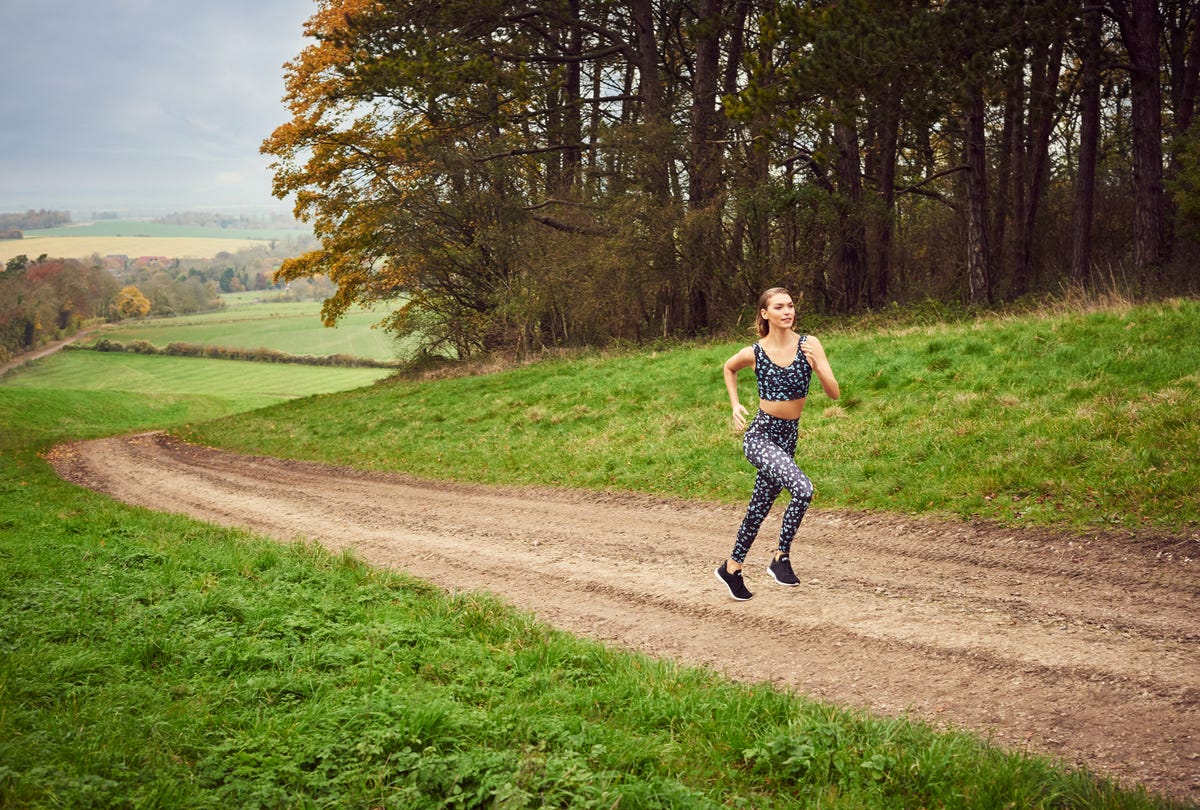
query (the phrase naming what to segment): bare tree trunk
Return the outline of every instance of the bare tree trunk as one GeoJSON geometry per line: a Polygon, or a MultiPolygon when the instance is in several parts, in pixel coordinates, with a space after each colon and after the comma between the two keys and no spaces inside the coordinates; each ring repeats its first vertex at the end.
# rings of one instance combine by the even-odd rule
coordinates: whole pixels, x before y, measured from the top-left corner
{"type": "Polygon", "coordinates": [[[669,119],[659,67],[659,51],[653,21],[653,0],[630,0],[630,8],[636,34],[636,44],[632,55],[637,70],[642,110],[642,121],[647,134],[643,158],[647,191],[658,201],[669,201],[670,181],[669,119]]]}
{"type": "MultiPolygon", "coordinates": [[[[1167,40],[1168,74],[1172,126],[1167,141],[1171,146],[1167,160],[1166,175],[1167,183],[1178,177],[1183,168],[1181,164],[1181,139],[1187,136],[1194,120],[1200,83],[1200,9],[1193,0],[1177,0],[1163,3],[1164,16],[1163,23],[1167,40]]],[[[1173,197],[1169,195],[1164,199],[1164,225],[1165,255],[1172,256],[1177,235],[1175,227],[1177,211],[1173,197]]],[[[1193,268],[1193,274],[1200,274],[1200,270],[1193,268]]]]}
{"type": "Polygon", "coordinates": [[[691,144],[692,166],[689,187],[689,209],[702,210],[712,204],[717,195],[721,170],[719,141],[721,128],[720,114],[716,105],[719,68],[722,0],[700,0],[697,28],[694,80],[691,115],[691,144]]]}
{"type": "Polygon", "coordinates": [[[1135,268],[1145,280],[1158,275],[1163,263],[1163,227],[1164,213],[1160,62],[1159,41],[1161,22],[1155,0],[1110,0],[1110,8],[1118,23],[1131,65],[1135,254],[1135,268]]]}
{"type": "Polygon", "coordinates": [[[1070,276],[1073,284],[1080,287],[1086,286],[1091,280],[1092,231],[1094,215],[1095,181],[1100,119],[1100,57],[1102,20],[1099,9],[1092,7],[1084,10],[1085,31],[1081,49],[1082,77],[1080,104],[1081,121],[1078,172],[1076,182],[1072,263],[1070,276]]]}
{"type": "Polygon", "coordinates": [[[587,170],[585,176],[586,194],[590,197],[597,196],[600,192],[598,179],[602,172],[608,169],[608,161],[601,159],[599,153],[601,122],[602,71],[598,63],[591,68],[591,85],[589,95],[589,109],[587,119],[587,170]]]}
{"type": "Polygon", "coordinates": [[[686,234],[692,244],[681,245],[681,251],[687,259],[687,275],[688,323],[684,326],[690,333],[705,329],[710,325],[711,302],[724,268],[719,196],[722,151],[720,147],[722,124],[717,104],[717,93],[720,68],[720,52],[722,0],[700,0],[698,12],[691,114],[691,169],[688,192],[688,207],[692,214],[686,234]]]}
{"type": "Polygon", "coordinates": [[[1171,3],[1173,14],[1164,23],[1168,23],[1167,28],[1170,87],[1170,102],[1173,115],[1172,135],[1179,136],[1188,132],[1195,115],[1198,91],[1200,91],[1200,10],[1194,2],[1183,2],[1171,3]]]}
{"type": "Polygon", "coordinates": [[[568,9],[572,22],[567,33],[566,54],[568,58],[564,83],[564,96],[562,112],[564,142],[570,145],[563,153],[563,165],[562,182],[565,192],[577,188],[580,182],[582,158],[581,144],[583,139],[581,91],[581,80],[582,32],[580,24],[580,0],[568,0],[568,9]]]}
{"type": "Polygon", "coordinates": [[[1021,203],[1021,184],[1019,179],[1023,174],[1024,161],[1020,146],[1023,142],[1024,77],[1024,57],[1013,48],[1008,66],[1008,81],[1005,94],[1004,116],[994,194],[994,205],[991,209],[993,220],[986,242],[988,266],[984,268],[987,285],[985,300],[994,301],[1001,274],[998,267],[1007,272],[1010,266],[1006,258],[1014,252],[1008,250],[1009,240],[1009,212],[1018,209],[1021,203]]]}
{"type": "Polygon", "coordinates": [[[886,305],[890,284],[896,166],[900,117],[901,79],[894,76],[886,85],[880,104],[872,173],[878,181],[878,205],[872,211],[871,234],[872,253],[868,262],[867,302],[872,308],[886,305]]]}
{"type": "Polygon", "coordinates": [[[861,161],[857,132],[852,120],[843,120],[834,125],[834,134],[838,149],[838,184],[836,193],[839,225],[837,237],[839,241],[835,255],[835,294],[839,310],[849,312],[857,310],[862,304],[866,278],[866,252],[865,215],[863,202],[861,161]]]}
{"type": "Polygon", "coordinates": [[[683,303],[685,292],[678,276],[674,235],[678,218],[671,195],[671,178],[672,144],[670,118],[666,103],[660,65],[660,53],[653,19],[653,0],[628,0],[636,35],[633,59],[637,68],[643,116],[641,131],[645,134],[639,153],[650,207],[646,211],[651,243],[651,282],[656,291],[654,319],[661,322],[661,336],[667,337],[684,322],[686,309],[683,303]]]}
{"type": "Polygon", "coordinates": [[[1008,282],[1007,297],[1016,297],[1022,282],[1021,277],[1026,260],[1023,252],[1025,245],[1023,226],[1027,204],[1029,164],[1030,123],[1027,116],[1028,96],[1025,80],[1028,69],[1027,51],[1022,47],[1017,53],[1011,66],[1010,82],[1007,102],[1014,126],[1011,135],[1011,175],[1009,179],[1010,198],[1009,209],[1004,215],[1012,218],[1012,232],[1005,242],[996,248],[1003,250],[1003,271],[1008,282]]]}
{"type": "Polygon", "coordinates": [[[1040,202],[1045,192],[1049,154],[1049,143],[1056,112],[1056,92],[1061,69],[1062,35],[1054,34],[1054,39],[1048,43],[1036,42],[1032,44],[1031,81],[1027,135],[1028,139],[1022,150],[1026,157],[1022,207],[1017,209],[1019,234],[1013,277],[1013,296],[1019,297],[1029,292],[1033,277],[1033,246],[1036,223],[1040,202]]]}
{"type": "MultiPolygon", "coordinates": [[[[770,213],[760,204],[753,204],[742,218],[745,223],[743,241],[748,244],[742,267],[749,293],[756,296],[765,287],[778,284],[778,274],[772,249],[770,213]]],[[[768,116],[759,113],[749,122],[745,161],[746,167],[746,184],[753,195],[766,188],[770,180],[770,127],[768,116]]],[[[760,37],[757,43],[757,58],[763,67],[765,81],[774,75],[775,66],[772,51],[760,37]]],[[[774,10],[774,0],[768,0],[762,4],[761,12],[768,13],[774,10]]],[[[726,88],[732,87],[736,74],[727,69],[726,88]]]]}
{"type": "MultiPolygon", "coordinates": [[[[754,294],[757,285],[750,285],[751,290],[748,296],[746,267],[743,256],[747,219],[739,212],[731,211],[725,206],[727,220],[720,223],[725,271],[719,281],[719,292],[715,293],[722,311],[714,314],[714,318],[719,318],[730,312],[740,311],[748,297],[754,294]]],[[[739,91],[747,38],[746,22],[750,12],[751,0],[733,0],[728,27],[728,43],[725,49],[725,62],[720,91],[724,95],[733,95],[739,91]]],[[[730,151],[725,165],[730,167],[724,187],[726,191],[739,182],[739,172],[730,165],[737,162],[733,148],[729,147],[730,151]]],[[[745,130],[736,130],[734,125],[722,115],[723,135],[728,138],[740,136],[745,130]]]]}
{"type": "Polygon", "coordinates": [[[987,236],[987,176],[985,126],[985,107],[982,87],[977,84],[970,88],[966,117],[965,155],[967,198],[967,276],[969,300],[973,304],[982,305],[988,303],[988,256],[989,250],[987,236]]]}
{"type": "Polygon", "coordinates": [[[751,0],[736,0],[733,18],[730,28],[731,35],[727,51],[725,70],[723,80],[723,93],[730,95],[738,91],[739,75],[743,66],[743,60],[746,44],[746,21],[750,11],[751,0]]]}
{"type": "MultiPolygon", "coordinates": [[[[563,126],[563,87],[551,85],[545,88],[546,104],[546,121],[547,137],[552,144],[564,143],[563,126]]],[[[562,155],[560,151],[551,151],[546,154],[544,161],[544,183],[546,196],[561,196],[563,192],[562,155]]]]}

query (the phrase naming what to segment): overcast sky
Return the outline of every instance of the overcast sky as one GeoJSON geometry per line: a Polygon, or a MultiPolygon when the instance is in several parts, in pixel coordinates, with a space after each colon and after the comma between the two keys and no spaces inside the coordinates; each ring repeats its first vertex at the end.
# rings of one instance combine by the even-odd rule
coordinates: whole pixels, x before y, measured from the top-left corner
{"type": "Polygon", "coordinates": [[[114,211],[133,216],[188,210],[288,208],[272,197],[268,159],[258,153],[262,140],[287,119],[283,97],[283,65],[304,48],[303,23],[316,11],[316,0],[0,0],[0,212],[42,208],[71,210],[74,221],[86,220],[95,211],[114,211]]]}

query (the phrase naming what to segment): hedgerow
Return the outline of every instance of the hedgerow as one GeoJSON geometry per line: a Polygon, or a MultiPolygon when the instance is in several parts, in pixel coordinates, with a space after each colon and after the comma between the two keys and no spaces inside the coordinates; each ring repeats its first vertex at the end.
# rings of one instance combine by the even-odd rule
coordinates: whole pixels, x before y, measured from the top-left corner
{"type": "Polygon", "coordinates": [[[401,364],[394,361],[357,357],[345,354],[321,355],[295,355],[264,347],[250,349],[238,347],[218,346],[178,342],[173,342],[164,347],[158,347],[145,340],[136,340],[125,343],[101,337],[89,349],[102,352],[119,352],[180,357],[197,357],[246,361],[344,367],[395,368],[401,364]]]}

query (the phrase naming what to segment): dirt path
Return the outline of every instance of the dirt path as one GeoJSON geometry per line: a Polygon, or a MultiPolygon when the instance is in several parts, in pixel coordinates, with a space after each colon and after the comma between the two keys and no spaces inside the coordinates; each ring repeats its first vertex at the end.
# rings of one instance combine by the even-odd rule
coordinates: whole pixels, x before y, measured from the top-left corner
{"type": "Polygon", "coordinates": [[[54,354],[66,346],[91,335],[96,332],[98,328],[91,328],[79,332],[66,338],[52,342],[36,349],[16,356],[0,366],[0,376],[18,368],[26,363],[54,354]]]}
{"type": "Polygon", "coordinates": [[[506,489],[428,482],[298,462],[242,456],[181,444],[159,433],[60,446],[49,457],[61,476],[124,501],[288,539],[305,536],[335,549],[353,548],[366,561],[405,570],[449,590],[487,589],[559,627],[615,645],[717,669],[736,679],[771,683],[835,703],[979,730],[1006,747],[1046,754],[1183,800],[1200,801],[1200,540],[1197,536],[1133,541],[1121,535],[1075,542],[1053,535],[813,509],[792,551],[802,586],[788,589],[769,581],[763,569],[777,525],[769,519],[746,567],[754,600],[734,603],[712,575],[742,514],[739,507],[567,491],[506,489]]]}

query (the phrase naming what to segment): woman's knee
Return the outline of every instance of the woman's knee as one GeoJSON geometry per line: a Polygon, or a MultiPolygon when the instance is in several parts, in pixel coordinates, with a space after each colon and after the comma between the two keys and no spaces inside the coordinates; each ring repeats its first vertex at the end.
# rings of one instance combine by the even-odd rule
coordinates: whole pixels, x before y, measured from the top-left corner
{"type": "Polygon", "coordinates": [[[813,499],[814,489],[812,482],[804,473],[798,471],[798,475],[789,483],[792,484],[788,488],[793,500],[798,500],[808,503],[813,499]]]}

